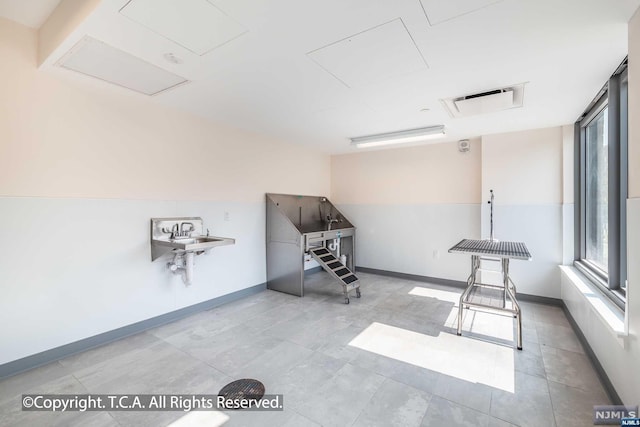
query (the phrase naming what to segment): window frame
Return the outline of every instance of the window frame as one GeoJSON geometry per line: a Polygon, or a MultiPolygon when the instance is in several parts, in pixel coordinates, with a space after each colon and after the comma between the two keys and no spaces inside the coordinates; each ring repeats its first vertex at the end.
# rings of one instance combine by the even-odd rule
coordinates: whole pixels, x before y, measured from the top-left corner
{"type": "Polygon", "coordinates": [[[624,310],[626,297],[627,264],[626,217],[628,161],[628,87],[627,60],[626,58],[588,107],[585,112],[574,124],[575,136],[574,156],[575,160],[574,178],[576,206],[574,219],[575,227],[574,264],[615,303],[624,310]],[[586,129],[591,123],[605,108],[608,108],[608,229],[608,273],[586,259],[586,129]]]}

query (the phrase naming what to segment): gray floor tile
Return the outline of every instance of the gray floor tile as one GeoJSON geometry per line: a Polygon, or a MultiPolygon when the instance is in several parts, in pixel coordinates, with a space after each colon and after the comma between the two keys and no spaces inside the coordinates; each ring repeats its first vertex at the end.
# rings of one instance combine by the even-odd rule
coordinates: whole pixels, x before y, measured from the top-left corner
{"type": "Polygon", "coordinates": [[[532,342],[538,344],[539,342],[538,334],[537,333],[537,329],[533,326],[524,326],[524,324],[523,323],[522,334],[523,338],[523,342],[532,342]]]}
{"type": "Polygon", "coordinates": [[[583,354],[545,346],[541,346],[541,351],[544,362],[546,374],[548,380],[585,390],[602,389],[600,381],[593,366],[587,356],[583,354]]]}
{"type": "Polygon", "coordinates": [[[492,393],[492,388],[483,384],[476,383],[472,383],[453,377],[445,375],[440,375],[436,384],[433,394],[437,395],[450,401],[489,415],[492,393]]]}
{"type": "Polygon", "coordinates": [[[223,374],[211,367],[166,343],[160,343],[138,352],[133,356],[126,354],[78,371],[73,374],[91,393],[148,393],[179,392],[182,387],[196,387],[198,382],[205,378],[198,374],[206,371],[207,378],[218,378],[222,380],[223,374]]]}
{"type": "Polygon", "coordinates": [[[221,312],[222,307],[214,309],[200,312],[186,318],[157,327],[149,330],[148,333],[159,338],[166,339],[182,333],[196,333],[200,336],[208,336],[217,334],[238,325],[238,322],[229,316],[221,312]]]}
{"type": "Polygon", "coordinates": [[[543,360],[539,344],[535,342],[529,342],[525,340],[523,343],[523,350],[514,352],[515,369],[521,372],[546,378],[546,374],[543,360]]]}
{"type": "MultiPolygon", "coordinates": [[[[327,337],[338,331],[347,328],[351,324],[346,322],[326,317],[317,321],[301,323],[305,326],[301,328],[287,328],[287,330],[274,330],[278,326],[266,330],[265,333],[270,334],[313,350],[317,349],[322,345],[327,342],[327,337]]],[[[290,322],[298,322],[300,321],[296,318],[290,322]]]]}
{"type": "Polygon", "coordinates": [[[556,426],[555,422],[552,405],[547,382],[545,379],[516,371],[514,392],[510,392],[501,390],[493,390],[492,395],[490,415],[523,427],[556,426]]]}
{"type": "Polygon", "coordinates": [[[295,407],[299,407],[306,403],[322,385],[331,380],[346,363],[346,361],[334,358],[318,352],[314,352],[311,356],[298,362],[294,367],[290,369],[283,375],[278,387],[275,392],[279,394],[283,394],[286,401],[286,408],[295,407]]]}
{"type": "Polygon", "coordinates": [[[532,310],[535,322],[541,324],[546,324],[554,326],[560,326],[569,328],[570,324],[564,312],[560,307],[538,304],[532,304],[533,310],[532,310]]]}
{"type": "Polygon", "coordinates": [[[381,309],[385,309],[392,310],[395,312],[400,312],[408,308],[415,300],[415,299],[408,295],[402,294],[392,293],[387,296],[387,298],[382,299],[376,306],[376,308],[381,309]]]}
{"type": "Polygon", "coordinates": [[[262,334],[256,336],[250,340],[242,340],[236,345],[222,352],[216,351],[212,351],[207,356],[200,354],[200,358],[220,371],[232,375],[248,364],[261,357],[262,354],[276,347],[281,344],[283,340],[262,334]]]}
{"type": "Polygon", "coordinates": [[[9,399],[27,392],[35,387],[39,386],[53,380],[69,375],[72,372],[67,368],[63,366],[58,362],[54,362],[28,371],[2,380],[0,380],[0,403],[9,399]]]}
{"type": "MultiPolygon", "coordinates": [[[[5,426],[94,426],[100,427],[117,425],[116,421],[106,412],[81,412],[77,411],[63,412],[34,412],[22,410],[22,396],[16,396],[0,404],[0,425],[5,426]]],[[[70,374],[22,391],[26,394],[84,394],[88,392],[77,379],[70,374]]]]}
{"type": "Polygon", "coordinates": [[[288,303],[271,309],[265,312],[260,313],[250,318],[243,323],[250,328],[257,331],[263,331],[279,323],[284,322],[301,315],[304,313],[304,307],[297,304],[292,304],[288,303]]]}
{"type": "Polygon", "coordinates": [[[353,426],[356,427],[383,426],[387,427],[394,426],[403,427],[420,426],[432,395],[387,378],[360,414],[353,426]]]}
{"type": "Polygon", "coordinates": [[[569,327],[559,326],[555,326],[551,324],[543,323],[536,324],[538,338],[538,342],[542,345],[580,353],[584,353],[584,350],[573,330],[569,327]]]}
{"type": "Polygon", "coordinates": [[[161,342],[161,339],[147,332],[143,332],[87,351],[61,359],[59,363],[70,370],[75,371],[130,353],[133,358],[135,353],[161,342]]]}
{"type": "Polygon", "coordinates": [[[437,372],[380,355],[358,349],[358,353],[351,363],[410,386],[429,393],[434,393],[437,388],[438,379],[442,375],[437,372]]]}
{"type": "Polygon", "coordinates": [[[318,389],[314,397],[297,408],[296,411],[310,419],[324,426],[339,426],[352,425],[373,396],[384,381],[384,377],[362,368],[347,363],[336,375],[318,389]]]}
{"type": "Polygon", "coordinates": [[[175,422],[185,415],[183,412],[169,411],[131,412],[132,411],[118,411],[109,413],[116,420],[119,426],[124,427],[150,427],[167,426],[174,422],[175,422]]]}
{"type": "Polygon", "coordinates": [[[267,393],[279,393],[279,387],[282,383],[282,378],[284,374],[301,361],[310,358],[313,353],[311,350],[293,343],[283,341],[272,349],[256,356],[251,362],[243,366],[239,366],[235,371],[230,374],[236,378],[254,378],[259,380],[264,383],[267,393]]]}
{"type": "Polygon", "coordinates": [[[233,348],[243,344],[250,344],[256,342],[265,343],[260,338],[264,334],[248,328],[242,324],[240,324],[218,333],[212,335],[207,333],[201,334],[198,330],[186,331],[164,339],[167,343],[179,349],[200,360],[210,363],[216,360],[217,356],[233,348]]]}
{"type": "Polygon", "coordinates": [[[421,425],[425,427],[495,427],[507,427],[512,426],[512,424],[447,400],[434,395],[430,402],[426,413],[422,421],[421,425]]]}
{"type": "Polygon", "coordinates": [[[352,324],[348,327],[335,332],[326,338],[328,339],[316,350],[322,353],[329,356],[346,361],[351,361],[362,351],[349,345],[349,343],[361,333],[366,328],[362,326],[356,326],[352,324]]]}
{"type": "Polygon", "coordinates": [[[569,427],[581,427],[593,424],[593,409],[594,405],[611,405],[610,401],[602,389],[598,388],[587,390],[579,389],[551,381],[548,382],[556,420],[558,426],[569,427]]]}

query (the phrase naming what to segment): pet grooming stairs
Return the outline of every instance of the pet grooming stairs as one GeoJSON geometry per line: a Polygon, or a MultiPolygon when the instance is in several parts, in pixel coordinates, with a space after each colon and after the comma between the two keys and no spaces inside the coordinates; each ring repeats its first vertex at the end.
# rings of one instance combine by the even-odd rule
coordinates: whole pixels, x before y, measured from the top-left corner
{"type": "Polygon", "coordinates": [[[359,280],[352,271],[345,266],[325,247],[311,248],[309,252],[314,259],[333,277],[341,283],[345,297],[345,304],[349,304],[349,292],[355,289],[357,298],[361,297],[359,280]]]}

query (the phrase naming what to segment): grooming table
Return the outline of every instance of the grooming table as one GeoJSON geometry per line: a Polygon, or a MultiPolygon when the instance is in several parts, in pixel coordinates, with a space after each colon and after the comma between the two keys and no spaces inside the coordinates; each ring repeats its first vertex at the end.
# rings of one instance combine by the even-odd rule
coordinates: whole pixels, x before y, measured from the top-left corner
{"type": "Polygon", "coordinates": [[[467,281],[467,287],[460,297],[458,317],[457,335],[462,335],[462,317],[464,308],[475,307],[500,312],[507,312],[517,319],[517,349],[522,351],[521,311],[516,299],[516,287],[509,275],[509,259],[531,260],[531,255],[523,242],[501,242],[489,240],[478,240],[464,239],[449,249],[448,253],[459,253],[471,255],[471,273],[467,281]],[[502,285],[496,285],[484,284],[476,281],[478,271],[480,271],[480,265],[482,260],[487,261],[497,261],[501,263],[502,285]],[[479,288],[490,288],[500,290],[502,299],[501,306],[492,305],[484,301],[474,301],[472,297],[479,288]],[[511,308],[507,307],[507,297],[511,302],[511,308]]]}

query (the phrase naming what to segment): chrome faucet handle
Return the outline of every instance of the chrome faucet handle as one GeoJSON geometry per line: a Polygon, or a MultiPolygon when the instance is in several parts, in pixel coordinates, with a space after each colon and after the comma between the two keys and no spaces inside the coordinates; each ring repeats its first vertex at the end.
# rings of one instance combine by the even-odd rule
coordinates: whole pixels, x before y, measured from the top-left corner
{"type": "Polygon", "coordinates": [[[209,237],[210,236],[210,232],[208,228],[207,229],[206,236],[209,237]]]}
{"type": "Polygon", "coordinates": [[[189,233],[195,230],[195,227],[193,223],[189,222],[182,222],[180,225],[180,232],[183,236],[187,236],[188,234],[189,233]],[[186,227],[184,226],[189,226],[189,227],[186,231],[185,229],[186,227]]]}
{"type": "Polygon", "coordinates": [[[168,237],[172,240],[176,238],[179,234],[179,227],[177,223],[170,228],[172,229],[168,229],[165,227],[163,227],[161,231],[164,233],[170,234],[170,237],[168,237]]]}

